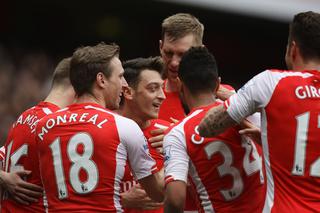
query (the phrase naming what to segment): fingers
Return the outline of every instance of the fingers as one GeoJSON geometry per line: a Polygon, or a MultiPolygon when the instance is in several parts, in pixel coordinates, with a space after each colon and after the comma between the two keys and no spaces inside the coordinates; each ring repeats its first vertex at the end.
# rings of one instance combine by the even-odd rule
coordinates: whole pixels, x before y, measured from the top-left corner
{"type": "Polygon", "coordinates": [[[161,145],[162,146],[162,142],[164,138],[164,135],[157,135],[159,136],[155,136],[148,139],[150,140],[148,140],[151,144],[152,147],[157,147],[161,145]],[[160,142],[161,144],[159,144],[160,142]]]}
{"type": "Polygon", "coordinates": [[[42,189],[39,193],[39,191],[35,191],[22,187],[24,186],[18,186],[20,187],[16,188],[16,193],[19,193],[24,195],[33,199],[36,199],[42,196],[43,196],[42,189]]]}
{"type": "Polygon", "coordinates": [[[249,121],[245,119],[241,122],[241,127],[244,128],[249,128],[258,129],[256,126],[249,121]]]}
{"type": "Polygon", "coordinates": [[[30,203],[25,201],[22,199],[21,199],[17,196],[12,196],[12,199],[16,202],[23,205],[29,205],[30,203]]]}
{"type": "Polygon", "coordinates": [[[161,146],[160,148],[156,148],[156,150],[158,153],[163,154],[163,148],[161,146]]]}
{"type": "Polygon", "coordinates": [[[259,144],[261,144],[261,136],[260,129],[256,128],[247,128],[245,129],[239,130],[239,134],[247,136],[259,144]]]}
{"type": "Polygon", "coordinates": [[[139,207],[146,210],[157,209],[163,206],[163,203],[161,202],[156,202],[154,201],[149,197],[148,196],[146,197],[143,199],[142,199],[140,203],[141,203],[141,207],[139,207]]]}
{"type": "Polygon", "coordinates": [[[170,118],[170,119],[173,123],[174,124],[179,122],[180,121],[171,117],[170,118]]]}
{"type": "Polygon", "coordinates": [[[29,170],[24,170],[20,171],[16,171],[15,173],[21,177],[27,176],[31,174],[31,171],[29,170]]]}
{"type": "Polygon", "coordinates": [[[258,134],[261,132],[257,129],[245,128],[247,129],[243,129],[239,130],[239,134],[243,135],[250,134],[258,134]]]}
{"type": "Polygon", "coordinates": [[[159,141],[161,142],[151,142],[151,146],[154,148],[161,148],[163,145],[163,140],[159,141]]]}
{"type": "Polygon", "coordinates": [[[162,135],[163,135],[166,129],[160,128],[152,130],[151,129],[150,134],[153,136],[157,136],[161,134],[162,135]]]}
{"type": "Polygon", "coordinates": [[[231,91],[222,85],[220,84],[219,88],[217,92],[217,96],[219,99],[224,101],[225,100],[226,100],[236,92],[231,91]]]}
{"type": "Polygon", "coordinates": [[[14,196],[13,197],[18,201],[16,202],[25,203],[23,204],[28,205],[32,202],[36,202],[39,200],[33,197],[31,197],[21,192],[16,192],[14,196]]]}
{"type": "Polygon", "coordinates": [[[35,184],[30,183],[23,181],[22,180],[19,184],[19,186],[27,190],[32,191],[36,193],[40,193],[42,195],[43,190],[42,187],[39,186],[35,184]]]}

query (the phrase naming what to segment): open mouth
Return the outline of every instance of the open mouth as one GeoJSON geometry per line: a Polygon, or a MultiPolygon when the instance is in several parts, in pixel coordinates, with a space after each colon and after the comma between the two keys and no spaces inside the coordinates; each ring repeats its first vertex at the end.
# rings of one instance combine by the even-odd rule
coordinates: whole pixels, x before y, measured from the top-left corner
{"type": "Polygon", "coordinates": [[[154,108],[155,107],[157,109],[159,109],[161,104],[161,103],[154,103],[152,104],[154,108]]]}

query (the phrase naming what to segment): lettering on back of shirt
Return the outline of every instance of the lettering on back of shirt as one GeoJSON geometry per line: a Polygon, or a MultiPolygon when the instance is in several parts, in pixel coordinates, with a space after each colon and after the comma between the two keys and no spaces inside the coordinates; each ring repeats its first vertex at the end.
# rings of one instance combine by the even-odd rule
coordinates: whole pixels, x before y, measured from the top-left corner
{"type": "Polygon", "coordinates": [[[300,86],[296,87],[295,92],[295,94],[298,99],[315,98],[319,98],[320,100],[320,88],[316,88],[315,86],[309,85],[303,85],[305,86],[300,86]]]}
{"type": "Polygon", "coordinates": [[[51,118],[46,121],[45,125],[41,127],[41,131],[38,134],[38,136],[42,141],[44,136],[51,129],[55,126],[62,124],[81,123],[91,123],[96,126],[96,127],[101,129],[106,122],[109,120],[105,119],[100,119],[98,114],[90,115],[88,114],[90,113],[83,113],[81,114],[73,113],[67,117],[67,114],[61,115],[59,115],[53,118],[51,118]]]}
{"type": "Polygon", "coordinates": [[[23,115],[24,114],[20,115],[16,122],[13,125],[13,127],[15,127],[19,125],[25,125],[29,127],[32,133],[33,132],[34,132],[36,126],[39,121],[38,117],[35,115],[31,114],[23,115]]]}

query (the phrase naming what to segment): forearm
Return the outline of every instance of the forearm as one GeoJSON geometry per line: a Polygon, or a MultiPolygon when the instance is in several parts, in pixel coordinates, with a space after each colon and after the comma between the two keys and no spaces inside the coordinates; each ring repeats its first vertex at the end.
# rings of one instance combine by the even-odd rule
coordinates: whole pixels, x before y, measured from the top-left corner
{"type": "Polygon", "coordinates": [[[173,213],[171,212],[178,213],[182,213],[184,209],[183,207],[181,208],[175,206],[170,204],[170,203],[165,202],[164,211],[164,213],[173,213]]]}
{"type": "Polygon", "coordinates": [[[166,194],[164,212],[166,213],[176,212],[175,213],[183,212],[185,204],[186,194],[186,189],[187,185],[185,182],[181,181],[173,181],[169,183],[168,183],[166,187],[166,194]]]}
{"type": "Polygon", "coordinates": [[[204,118],[199,125],[198,129],[200,136],[205,137],[212,137],[219,134],[225,130],[227,128],[237,124],[229,115],[222,104],[218,106],[213,108],[209,110],[204,118]]]}

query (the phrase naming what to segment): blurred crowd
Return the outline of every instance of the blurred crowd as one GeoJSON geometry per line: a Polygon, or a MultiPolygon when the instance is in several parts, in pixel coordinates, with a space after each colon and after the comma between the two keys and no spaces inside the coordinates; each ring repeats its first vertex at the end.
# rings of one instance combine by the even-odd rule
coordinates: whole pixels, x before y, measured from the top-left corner
{"type": "Polygon", "coordinates": [[[26,109],[34,105],[43,99],[49,90],[51,83],[50,77],[53,71],[54,63],[52,59],[48,55],[41,51],[32,51],[21,49],[10,49],[10,52],[0,45],[0,113],[0,146],[4,143],[9,129],[12,124],[20,113],[21,113],[26,109]]]}

